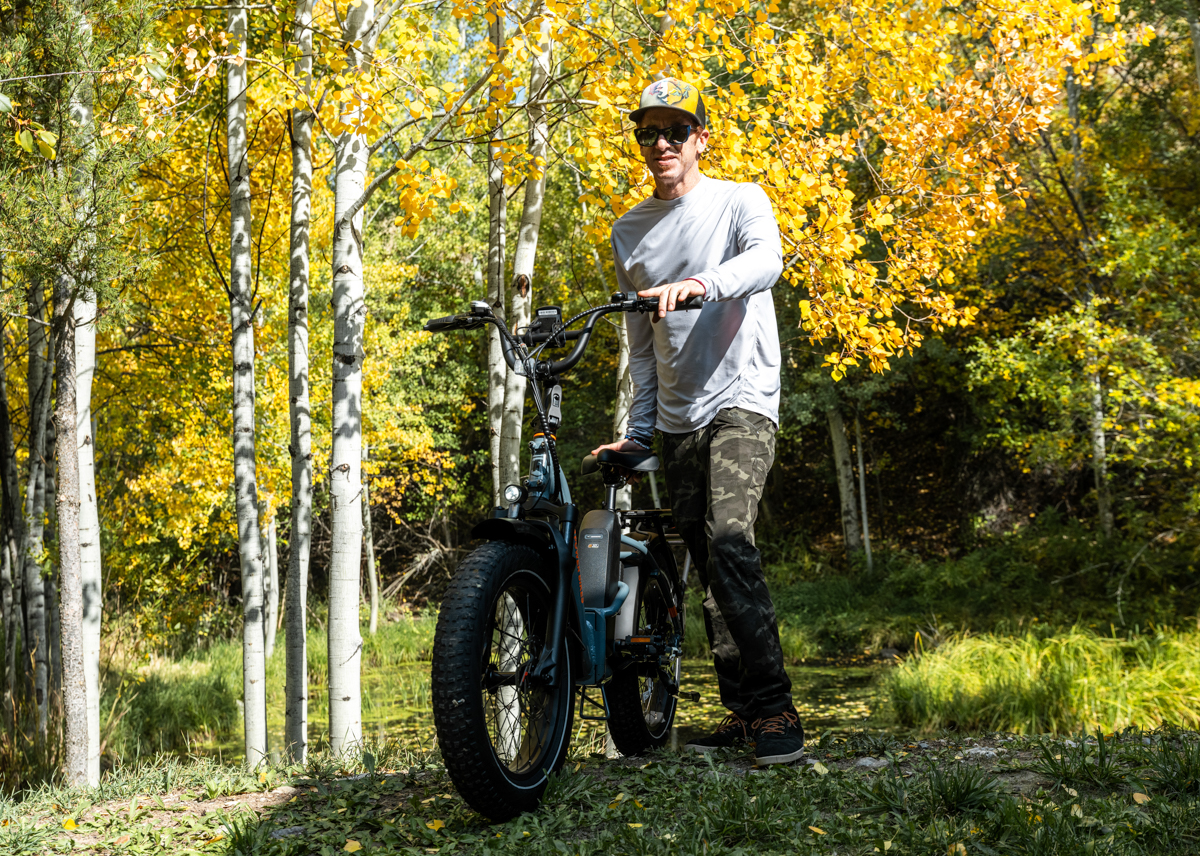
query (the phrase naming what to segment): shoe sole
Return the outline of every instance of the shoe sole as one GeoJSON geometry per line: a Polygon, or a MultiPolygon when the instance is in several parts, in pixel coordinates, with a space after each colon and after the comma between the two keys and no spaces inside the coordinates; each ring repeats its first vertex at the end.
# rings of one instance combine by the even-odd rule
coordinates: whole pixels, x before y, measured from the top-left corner
{"type": "Polygon", "coordinates": [[[743,743],[729,746],[707,746],[692,744],[685,744],[684,750],[700,754],[704,754],[726,749],[742,749],[752,747],[752,744],[743,743]]]}
{"type": "Polygon", "coordinates": [[[791,753],[771,756],[756,757],[755,762],[756,766],[767,766],[791,763],[800,759],[804,756],[804,749],[802,748],[791,753]]]}

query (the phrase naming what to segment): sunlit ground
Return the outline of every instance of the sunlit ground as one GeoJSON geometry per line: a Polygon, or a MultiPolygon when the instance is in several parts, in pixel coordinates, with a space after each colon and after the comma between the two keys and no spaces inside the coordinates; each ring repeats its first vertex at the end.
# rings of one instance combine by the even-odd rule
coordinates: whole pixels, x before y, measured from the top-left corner
{"type": "MultiPolygon", "coordinates": [[[[430,702],[429,662],[422,662],[363,672],[363,706],[364,738],[379,742],[395,740],[412,747],[431,748],[435,737],[430,702]]],[[[878,696],[873,681],[879,666],[794,666],[787,669],[793,684],[792,695],[807,733],[815,738],[828,729],[836,733],[864,728],[874,706],[878,707],[878,696]]],[[[716,679],[710,663],[699,660],[685,661],[682,674],[683,689],[700,693],[700,702],[680,701],[672,743],[678,747],[694,736],[712,731],[727,713],[720,703],[716,679]]],[[[320,748],[328,721],[328,709],[324,686],[310,687],[309,738],[320,748]]],[[[579,753],[604,751],[604,731],[601,723],[576,720],[572,751],[579,753]]],[[[281,692],[267,712],[270,746],[282,745],[284,716],[281,692]]],[[[231,762],[242,756],[241,733],[235,733],[226,741],[201,748],[231,762]]]]}

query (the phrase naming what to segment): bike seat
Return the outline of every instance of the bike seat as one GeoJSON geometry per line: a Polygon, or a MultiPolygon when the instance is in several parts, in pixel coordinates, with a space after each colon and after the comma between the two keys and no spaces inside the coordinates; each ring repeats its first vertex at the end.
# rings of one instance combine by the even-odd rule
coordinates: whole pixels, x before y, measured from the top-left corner
{"type": "Polygon", "coordinates": [[[583,458],[581,471],[584,476],[598,471],[602,466],[617,466],[636,472],[653,472],[658,470],[660,465],[659,459],[651,451],[621,452],[607,449],[602,451],[597,455],[589,455],[583,458]]]}

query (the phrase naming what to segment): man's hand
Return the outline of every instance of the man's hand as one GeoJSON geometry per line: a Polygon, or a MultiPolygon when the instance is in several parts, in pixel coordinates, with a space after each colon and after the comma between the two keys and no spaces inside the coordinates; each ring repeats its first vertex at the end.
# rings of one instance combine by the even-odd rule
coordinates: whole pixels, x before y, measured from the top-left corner
{"type": "MultiPolygon", "coordinates": [[[[612,450],[620,452],[640,452],[649,451],[646,447],[634,440],[630,439],[623,439],[616,442],[599,446],[590,453],[597,456],[601,450],[612,450]]],[[[637,484],[641,481],[643,474],[625,470],[624,473],[629,484],[637,484]]]]}
{"type": "Polygon", "coordinates": [[[653,320],[656,324],[669,311],[674,311],[677,303],[681,303],[691,297],[702,296],[706,293],[705,287],[696,280],[686,280],[679,282],[667,284],[638,292],[638,297],[649,298],[657,297],[660,301],[653,320]]]}

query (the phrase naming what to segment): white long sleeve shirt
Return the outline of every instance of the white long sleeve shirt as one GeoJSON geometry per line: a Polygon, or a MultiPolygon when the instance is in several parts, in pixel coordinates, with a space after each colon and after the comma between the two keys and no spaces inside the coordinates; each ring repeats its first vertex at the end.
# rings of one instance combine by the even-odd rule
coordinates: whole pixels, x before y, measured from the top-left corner
{"type": "Polygon", "coordinates": [[[639,291],[690,278],[700,281],[706,288],[702,310],[670,312],[656,324],[650,315],[627,315],[633,396],[628,433],[636,437],[649,437],[655,428],[668,433],[688,433],[707,426],[721,408],[740,407],[769,417],[778,424],[781,354],[771,291],[782,270],[782,252],[778,228],[768,197],[758,185],[702,178],[699,184],[679,199],[661,200],[651,196],[614,223],[611,240],[618,284],[622,291],[639,291]]]}

